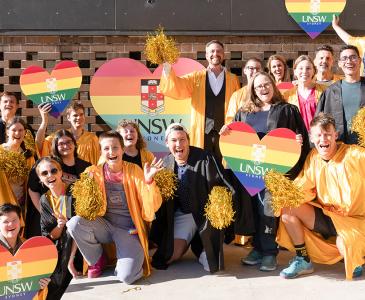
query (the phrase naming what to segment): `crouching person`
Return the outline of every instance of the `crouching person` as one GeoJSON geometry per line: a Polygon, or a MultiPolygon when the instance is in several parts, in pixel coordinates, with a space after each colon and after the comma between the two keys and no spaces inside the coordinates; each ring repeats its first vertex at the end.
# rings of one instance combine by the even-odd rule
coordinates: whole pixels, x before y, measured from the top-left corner
{"type": "Polygon", "coordinates": [[[100,134],[99,140],[103,164],[87,168],[85,172],[94,178],[102,193],[103,203],[99,217],[92,221],[79,216],[73,217],[67,224],[68,229],[89,265],[88,277],[99,277],[107,261],[103,253],[102,244],[114,242],[116,246],[117,262],[115,272],[118,279],[127,284],[131,284],[143,276],[148,276],[151,270],[149,261],[147,231],[145,221],[150,222],[154,219],[156,210],[161,206],[161,198],[159,190],[152,177],[161,169],[162,161],[157,162],[154,160],[151,164],[146,163],[143,170],[137,165],[123,161],[123,139],[115,130],[100,134]]]}
{"type": "Polygon", "coordinates": [[[280,275],[287,279],[314,272],[312,262],[327,264],[333,264],[343,259],[345,263],[346,279],[361,276],[365,252],[365,202],[363,198],[365,194],[365,149],[355,145],[348,145],[336,142],[338,135],[335,128],[335,122],[331,115],[321,113],[310,123],[310,138],[315,147],[308,156],[301,173],[296,180],[299,186],[303,187],[306,202],[297,208],[286,208],[282,209],[281,222],[277,237],[278,243],[282,246],[296,251],[296,257],[290,262],[289,267],[283,270],[280,275]]]}
{"type": "Polygon", "coordinates": [[[205,216],[204,209],[213,186],[224,185],[232,189],[222,175],[222,168],[210,153],[198,148],[189,145],[189,136],[187,131],[180,123],[173,123],[167,129],[165,133],[166,144],[171,152],[164,160],[164,167],[174,172],[178,179],[178,187],[173,199],[165,201],[157,213],[151,227],[150,238],[158,247],[152,259],[152,266],[158,269],[166,269],[169,264],[181,258],[191,245],[192,250],[206,271],[215,272],[224,268],[223,249],[224,231],[213,228],[210,222],[205,216]]]}

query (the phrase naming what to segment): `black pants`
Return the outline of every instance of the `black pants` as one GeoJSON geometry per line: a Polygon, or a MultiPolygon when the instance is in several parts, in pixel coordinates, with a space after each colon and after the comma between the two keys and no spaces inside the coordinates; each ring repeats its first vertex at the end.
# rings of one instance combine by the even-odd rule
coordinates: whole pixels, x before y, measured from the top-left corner
{"type": "Polygon", "coordinates": [[[217,161],[220,162],[222,161],[222,155],[219,146],[219,140],[220,136],[217,130],[213,129],[212,129],[209,134],[205,134],[204,137],[204,150],[206,150],[212,153],[217,161]]]}

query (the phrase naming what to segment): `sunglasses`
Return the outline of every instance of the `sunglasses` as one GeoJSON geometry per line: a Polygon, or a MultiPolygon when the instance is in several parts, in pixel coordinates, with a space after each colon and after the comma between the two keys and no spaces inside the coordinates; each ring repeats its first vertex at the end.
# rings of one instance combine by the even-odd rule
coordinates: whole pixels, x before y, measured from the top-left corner
{"type": "Polygon", "coordinates": [[[49,175],[55,175],[57,174],[59,170],[56,168],[52,168],[50,171],[46,170],[45,170],[41,172],[40,173],[41,176],[44,177],[48,176],[49,175]]]}

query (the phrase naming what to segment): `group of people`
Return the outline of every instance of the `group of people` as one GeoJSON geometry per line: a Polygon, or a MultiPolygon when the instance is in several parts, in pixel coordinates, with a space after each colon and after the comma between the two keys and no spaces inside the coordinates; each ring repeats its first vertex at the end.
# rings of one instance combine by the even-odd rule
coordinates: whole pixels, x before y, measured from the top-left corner
{"type": "MultiPolygon", "coordinates": [[[[43,235],[54,241],[59,254],[57,266],[50,279],[41,280],[40,285],[46,288],[47,299],[60,299],[72,279],[82,275],[86,266],[89,278],[98,277],[108,263],[116,263],[115,274],[119,280],[129,284],[151,273],[151,268],[164,269],[183,256],[190,247],[205,270],[212,273],[224,268],[223,242],[229,243],[237,236],[252,236],[252,251],[240,261],[245,265],[258,265],[261,271],[276,270],[279,245],[296,252],[296,256],[280,274],[283,278],[292,278],[313,272],[312,262],[331,264],[344,259],[347,279],[362,275],[365,252],[365,203],[360,198],[365,187],[362,178],[362,161],[365,157],[365,149],[356,145],[358,137],[351,129],[352,119],[365,102],[364,79],[360,75],[362,49],[350,44],[340,49],[338,64],[344,74],[340,76],[331,72],[334,59],[333,49],[328,44],[318,48],[313,61],[308,55],[300,55],[294,63],[294,79],[290,79],[285,58],[277,54],[269,57],[265,73],[262,61],[255,57],[248,59],[243,69],[248,84],[241,88],[237,77],[224,67],[224,45],[216,39],[206,44],[207,68],[178,78],[168,63],[164,63],[160,85],[161,93],[175,99],[191,98],[191,125],[189,129],[178,123],[170,124],[165,133],[165,141],[170,153],[165,158],[157,160],[147,148],[136,121],[122,120],[116,130],[104,132],[99,136],[85,130],[85,109],[81,103],[73,102],[66,111],[66,117],[72,127],[57,131],[46,137],[50,104],[46,103],[39,106],[42,122],[36,133],[16,114],[19,104],[14,94],[4,91],[0,96],[0,156],[3,160],[0,164],[0,243],[12,252],[19,248],[22,239],[43,235]],[[220,136],[229,135],[231,122],[245,122],[255,129],[260,139],[275,128],[288,128],[295,132],[297,141],[301,146],[300,159],[286,175],[303,189],[305,202],[297,208],[282,208],[280,217],[275,216],[270,205],[271,195],[266,188],[254,196],[250,196],[223,160],[219,145],[220,136]],[[214,228],[204,212],[210,194],[215,186],[223,186],[232,192],[235,221],[227,229],[214,228]],[[93,179],[102,199],[96,218],[92,220],[76,215],[71,187],[84,174],[93,179]],[[175,174],[178,182],[173,200],[163,201],[154,176],[164,168],[175,174]],[[13,176],[5,165],[6,158],[18,159],[16,170],[30,169],[29,173],[13,176]]],[[[333,27],[347,43],[361,45],[360,39],[351,38],[338,24],[338,19],[334,18],[333,27]]]]}

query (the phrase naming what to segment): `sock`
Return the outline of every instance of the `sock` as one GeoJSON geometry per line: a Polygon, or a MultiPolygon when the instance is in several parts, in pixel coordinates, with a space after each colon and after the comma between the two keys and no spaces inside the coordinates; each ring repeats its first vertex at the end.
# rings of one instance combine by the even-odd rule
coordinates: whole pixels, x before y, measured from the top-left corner
{"type": "Polygon", "coordinates": [[[305,261],[310,262],[310,258],[309,258],[305,244],[304,243],[299,245],[294,245],[296,253],[297,256],[302,257],[303,257],[305,261]]]}

